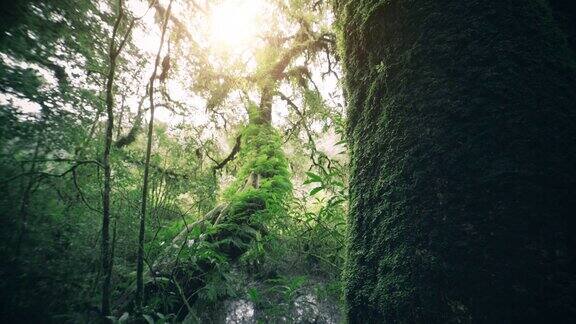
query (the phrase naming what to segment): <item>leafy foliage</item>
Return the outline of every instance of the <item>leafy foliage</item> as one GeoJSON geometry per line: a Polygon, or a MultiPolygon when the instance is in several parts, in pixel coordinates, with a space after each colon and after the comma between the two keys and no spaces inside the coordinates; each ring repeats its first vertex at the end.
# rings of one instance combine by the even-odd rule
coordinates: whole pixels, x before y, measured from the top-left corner
{"type": "Polygon", "coordinates": [[[150,193],[145,238],[145,306],[138,315],[134,306],[139,217],[146,139],[141,134],[148,121],[147,84],[153,57],[144,47],[137,33],[157,34],[165,8],[156,1],[25,1],[1,5],[0,52],[0,205],[2,243],[0,247],[0,316],[1,321],[54,322],[91,322],[99,320],[102,274],[99,246],[102,211],[102,154],[105,131],[105,78],[110,62],[108,46],[120,6],[125,10],[117,31],[127,42],[117,61],[117,76],[113,81],[114,130],[110,162],[112,169],[111,213],[112,279],[112,315],[107,319],[117,323],[144,321],[154,323],[215,320],[230,299],[252,300],[269,319],[291,316],[289,308],[299,296],[313,290],[337,304],[344,232],[346,171],[344,155],[323,152],[318,143],[339,141],[342,107],[338,105],[338,89],[321,89],[316,85],[324,79],[318,69],[337,70],[326,4],[310,1],[270,2],[275,22],[249,49],[253,64],[246,64],[235,55],[216,55],[190,28],[203,28],[210,11],[219,5],[219,1],[210,2],[200,10],[187,10],[191,2],[180,2],[182,10],[171,17],[165,57],[170,57],[171,66],[166,80],[159,81],[153,95],[158,107],[173,118],[155,123],[150,168],[150,193]],[[236,134],[241,136],[238,154],[225,160],[236,134]],[[277,110],[284,111],[284,122],[277,120],[277,110]],[[187,16],[193,27],[182,24],[187,16]],[[145,10],[132,9],[138,2],[145,10]],[[274,117],[264,117],[267,108],[274,117]],[[181,91],[190,95],[178,99],[181,91]]]}

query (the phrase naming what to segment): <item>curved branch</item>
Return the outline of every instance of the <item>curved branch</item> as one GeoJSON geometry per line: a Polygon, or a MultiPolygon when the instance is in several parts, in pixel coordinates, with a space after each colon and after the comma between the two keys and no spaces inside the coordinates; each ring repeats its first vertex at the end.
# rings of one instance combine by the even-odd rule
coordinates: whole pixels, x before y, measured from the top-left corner
{"type": "Polygon", "coordinates": [[[132,127],[129,132],[125,135],[116,140],[115,145],[116,148],[121,148],[130,144],[134,142],[137,136],[141,129],[142,125],[143,113],[144,109],[142,109],[143,104],[148,95],[142,97],[140,102],[138,106],[138,110],[132,127]]]}
{"type": "Polygon", "coordinates": [[[236,139],[235,145],[232,150],[230,154],[222,161],[213,167],[213,171],[215,172],[218,170],[222,169],[226,164],[234,159],[239,151],[240,151],[241,143],[241,135],[239,135],[236,139]]]}

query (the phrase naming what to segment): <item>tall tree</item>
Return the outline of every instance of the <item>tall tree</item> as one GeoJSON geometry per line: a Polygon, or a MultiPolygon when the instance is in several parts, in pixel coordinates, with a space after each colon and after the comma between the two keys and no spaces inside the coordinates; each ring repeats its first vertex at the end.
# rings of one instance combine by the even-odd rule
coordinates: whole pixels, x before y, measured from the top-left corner
{"type": "Polygon", "coordinates": [[[576,319],[574,222],[576,177],[576,64],[564,37],[546,2],[533,0],[493,1],[436,1],[336,0],[344,63],[348,106],[348,131],[351,153],[349,244],[345,289],[347,318],[352,323],[383,322],[563,322],[576,319]]]}
{"type": "MultiPolygon", "coordinates": [[[[143,300],[144,302],[144,282],[143,278],[144,268],[144,257],[145,223],[147,211],[150,164],[154,127],[155,108],[154,97],[154,85],[155,79],[159,77],[157,74],[158,67],[160,63],[160,57],[162,50],[173,0],[171,0],[166,11],[163,21],[160,42],[156,55],[152,74],[149,81],[148,91],[148,95],[150,107],[150,119],[148,127],[147,140],[144,164],[144,170],[142,192],[142,197],[140,213],[140,220],[138,246],[137,261],[137,289],[135,301],[138,311],[141,311],[143,300]]],[[[163,74],[168,72],[168,66],[164,66],[163,74]]]]}
{"type": "Polygon", "coordinates": [[[111,281],[113,265],[112,253],[110,243],[111,196],[112,182],[110,156],[113,140],[114,118],[114,84],[118,57],[125,45],[135,21],[133,19],[124,35],[120,35],[120,28],[125,16],[123,0],[118,0],[118,11],[111,37],[109,48],[109,67],[106,82],[105,94],[106,100],[106,114],[107,118],[106,125],[103,155],[102,156],[103,180],[102,205],[101,254],[103,275],[101,305],[102,316],[110,316],[111,290],[111,281]]]}
{"type": "Polygon", "coordinates": [[[564,34],[566,39],[574,54],[576,54],[576,5],[573,1],[567,0],[548,0],[547,3],[551,6],[549,7],[553,10],[553,14],[564,34]]]}

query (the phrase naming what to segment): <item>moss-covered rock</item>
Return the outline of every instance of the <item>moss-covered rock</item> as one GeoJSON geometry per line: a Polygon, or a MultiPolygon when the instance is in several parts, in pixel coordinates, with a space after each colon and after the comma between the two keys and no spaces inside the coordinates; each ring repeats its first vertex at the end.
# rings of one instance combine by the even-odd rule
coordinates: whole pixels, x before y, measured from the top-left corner
{"type": "Polygon", "coordinates": [[[351,161],[349,241],[345,294],[348,320],[353,323],[540,322],[563,322],[576,319],[575,234],[576,190],[576,67],[567,44],[544,1],[530,0],[493,1],[373,0],[336,0],[336,7],[345,72],[351,161]]]}

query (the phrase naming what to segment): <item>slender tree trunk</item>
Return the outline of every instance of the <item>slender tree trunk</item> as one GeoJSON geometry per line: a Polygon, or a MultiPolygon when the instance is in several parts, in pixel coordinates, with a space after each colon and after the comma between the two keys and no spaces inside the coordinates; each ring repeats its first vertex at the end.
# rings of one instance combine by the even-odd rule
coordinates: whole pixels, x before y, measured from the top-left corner
{"type": "Polygon", "coordinates": [[[115,65],[115,60],[113,64],[111,61],[107,90],[107,122],[106,126],[104,150],[102,162],[104,175],[102,201],[103,209],[101,249],[102,251],[102,267],[104,271],[102,290],[102,315],[107,317],[110,313],[110,290],[112,266],[112,261],[110,257],[110,235],[109,231],[110,221],[110,203],[111,181],[110,152],[112,143],[113,121],[113,99],[112,90],[115,65]]]}
{"type": "Polygon", "coordinates": [[[104,150],[102,162],[104,177],[102,199],[103,212],[102,227],[101,231],[102,235],[101,241],[103,278],[102,291],[102,315],[106,316],[110,315],[110,301],[111,285],[112,261],[110,254],[110,235],[109,231],[110,223],[110,204],[111,182],[111,176],[110,155],[112,140],[114,118],[113,109],[113,86],[116,63],[116,56],[110,55],[110,70],[108,75],[106,95],[107,115],[104,150]]]}
{"type": "Polygon", "coordinates": [[[38,132],[39,137],[37,140],[34,150],[30,167],[28,171],[31,175],[26,179],[26,184],[22,193],[22,197],[19,210],[20,215],[20,219],[21,225],[16,244],[15,254],[16,258],[21,256],[21,251],[22,247],[28,228],[29,205],[32,194],[32,188],[36,182],[36,178],[33,173],[36,171],[36,162],[38,158],[41,145],[43,141],[41,137],[42,131],[38,132]]]}
{"type": "Polygon", "coordinates": [[[147,146],[145,156],[144,172],[143,181],[140,220],[139,236],[137,260],[137,289],[135,302],[138,310],[141,311],[144,298],[144,285],[143,281],[144,265],[144,250],[145,228],[145,224],[147,209],[149,175],[153,136],[155,107],[154,100],[154,82],[157,76],[157,71],[160,61],[160,57],[163,45],[172,3],[172,0],[171,0],[165,13],[162,29],[162,33],[158,50],[155,60],[153,72],[149,82],[149,91],[148,91],[150,107],[150,119],[148,127],[147,146]]]}
{"type": "Polygon", "coordinates": [[[574,59],[546,3],[536,0],[481,1],[385,0],[339,0],[336,4],[346,78],[346,93],[349,106],[348,132],[351,154],[349,241],[345,291],[347,316],[350,323],[431,323],[468,322],[485,323],[570,322],[576,320],[576,289],[574,237],[576,208],[576,71],[574,59]]]}
{"type": "Polygon", "coordinates": [[[113,139],[114,119],[114,82],[118,56],[126,42],[130,32],[134,24],[134,20],[129,26],[126,33],[118,45],[116,43],[120,25],[124,17],[123,4],[123,0],[118,0],[118,13],[113,30],[109,48],[109,69],[106,82],[106,112],[107,118],[105,134],[104,149],[102,159],[103,177],[102,208],[101,251],[102,266],[103,274],[101,307],[102,317],[110,316],[111,292],[111,281],[113,266],[112,252],[110,246],[110,225],[111,213],[110,209],[111,201],[111,173],[110,156],[113,139]]]}

